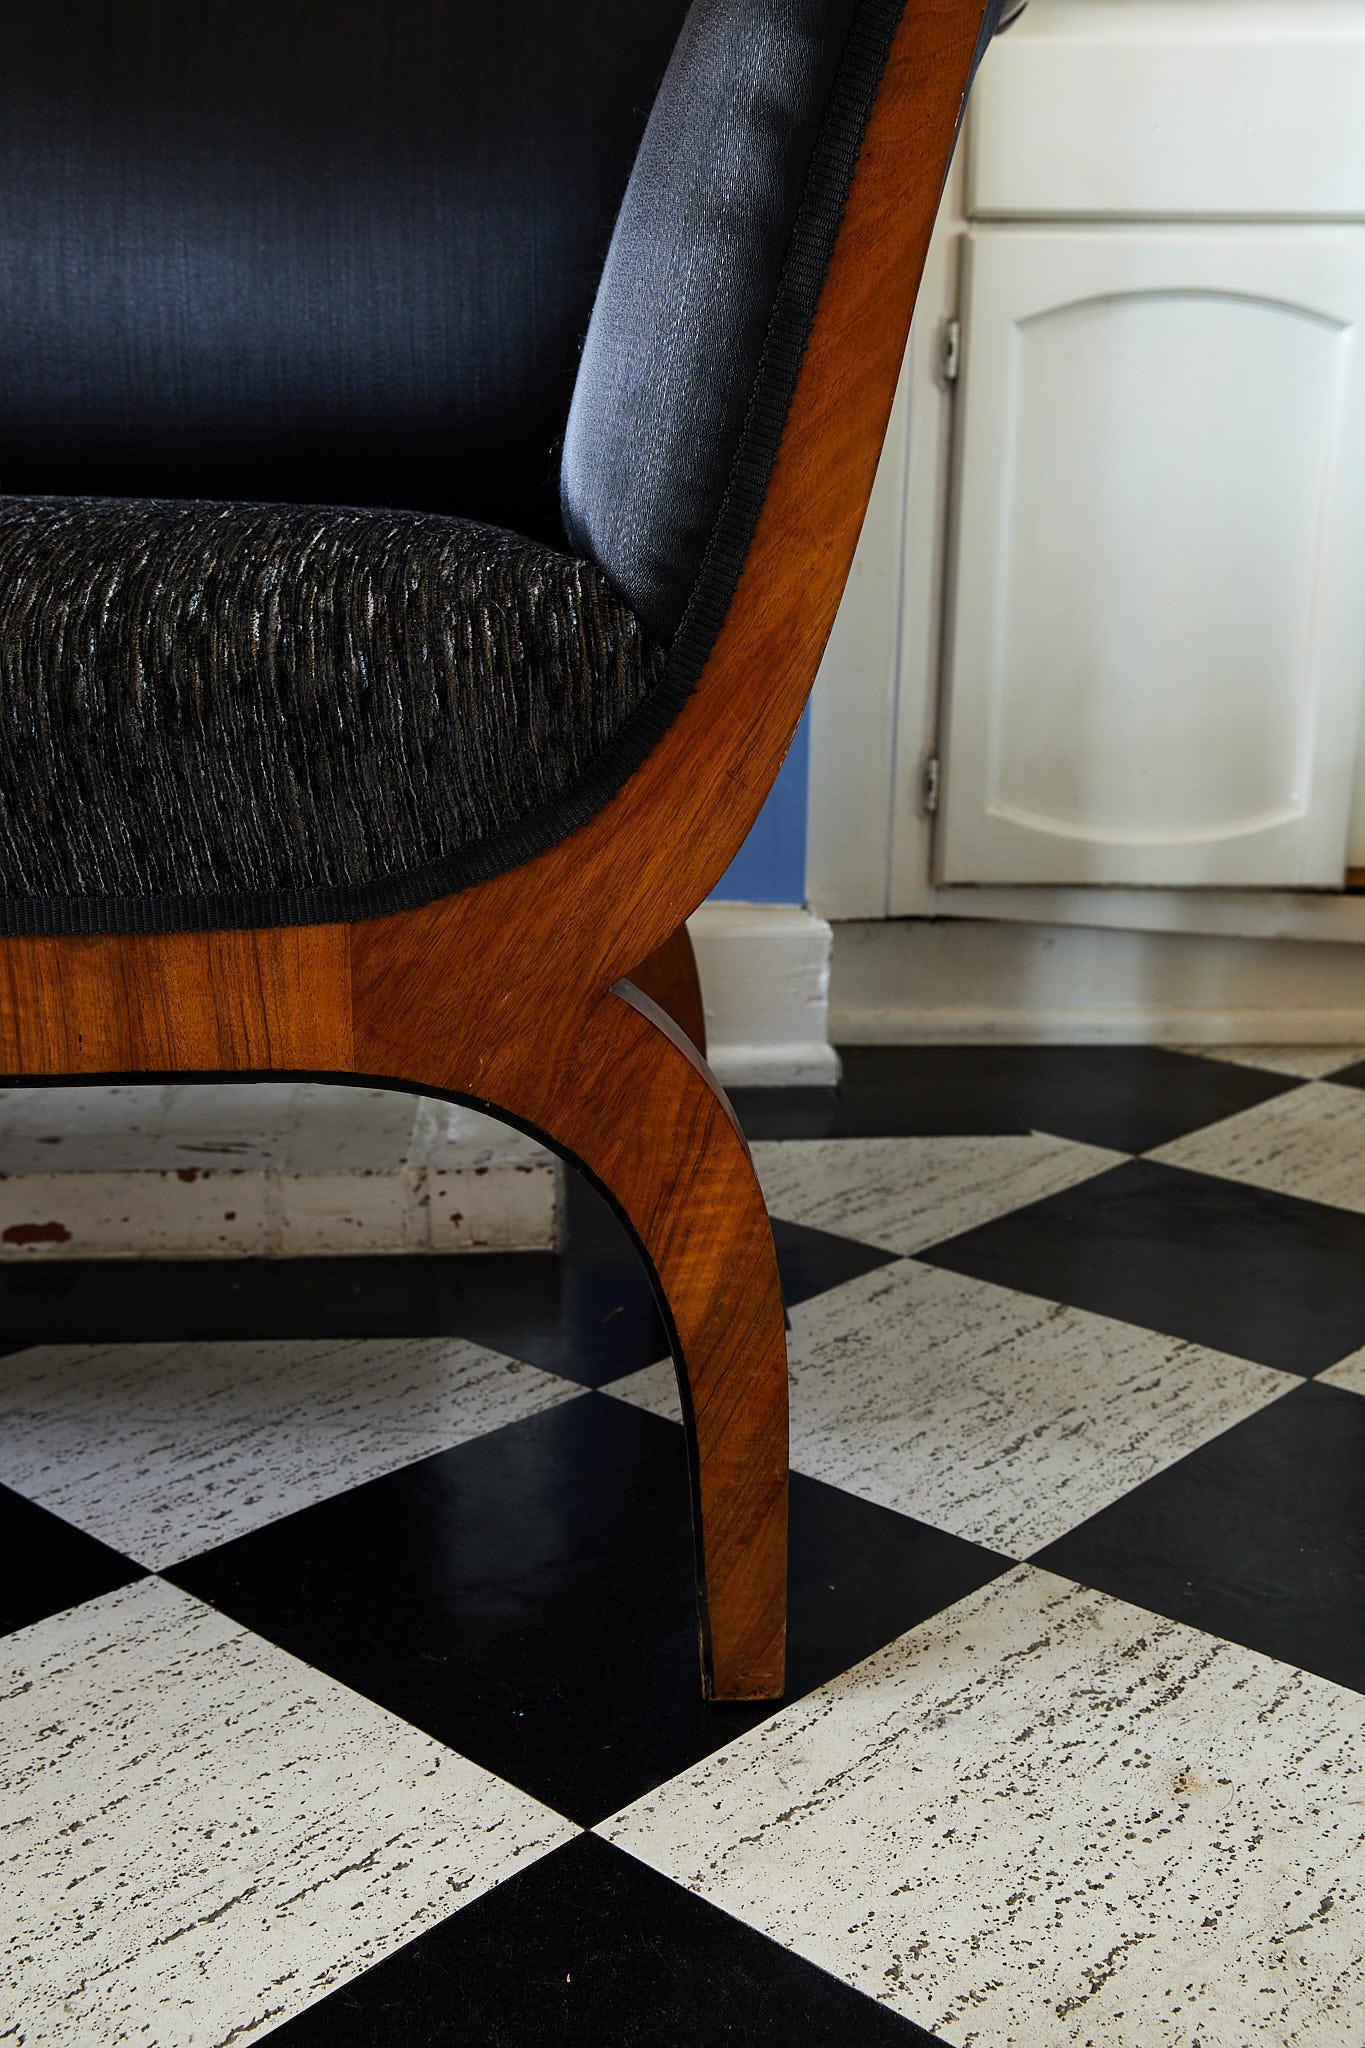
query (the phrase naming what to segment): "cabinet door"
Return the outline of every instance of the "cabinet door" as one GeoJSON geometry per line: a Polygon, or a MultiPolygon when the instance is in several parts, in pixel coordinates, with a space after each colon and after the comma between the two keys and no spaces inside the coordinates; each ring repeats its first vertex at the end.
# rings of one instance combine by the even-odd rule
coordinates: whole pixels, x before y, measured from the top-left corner
{"type": "Polygon", "coordinates": [[[1358,713],[1365,661],[1365,229],[977,230],[967,238],[953,548],[945,654],[943,806],[935,843],[940,882],[1339,887],[1343,882],[1358,713]]]}

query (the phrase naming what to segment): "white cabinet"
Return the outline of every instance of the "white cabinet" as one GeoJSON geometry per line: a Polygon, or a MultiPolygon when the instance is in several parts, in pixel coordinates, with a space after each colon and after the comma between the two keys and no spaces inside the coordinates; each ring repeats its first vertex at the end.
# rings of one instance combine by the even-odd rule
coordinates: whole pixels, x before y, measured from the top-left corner
{"type": "Polygon", "coordinates": [[[974,229],[966,239],[954,543],[944,670],[943,811],[936,839],[940,882],[1339,888],[1346,864],[1356,733],[1365,659],[1365,229],[1123,228],[974,229]]]}
{"type": "Polygon", "coordinates": [[[847,603],[817,692],[809,875],[812,904],[833,917],[957,916],[1228,933],[1365,937],[1365,898],[1342,896],[1347,870],[1365,860],[1365,0],[1037,0],[985,56],[921,294],[899,409],[847,603]],[[957,381],[940,377],[945,331],[960,323],[957,381]]]}
{"type": "Polygon", "coordinates": [[[968,210],[973,218],[1160,218],[1346,220],[1359,218],[1365,177],[1365,9],[1359,0],[1033,0],[1023,19],[990,50],[972,97],[968,210]]]}

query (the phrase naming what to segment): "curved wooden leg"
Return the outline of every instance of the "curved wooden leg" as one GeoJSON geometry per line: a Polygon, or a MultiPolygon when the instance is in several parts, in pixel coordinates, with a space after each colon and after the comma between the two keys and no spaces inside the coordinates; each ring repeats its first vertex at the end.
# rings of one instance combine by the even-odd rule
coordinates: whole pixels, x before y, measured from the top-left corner
{"type": "Polygon", "coordinates": [[[439,1033],[428,1032],[422,1048],[398,1048],[379,1007],[365,1071],[459,1094],[529,1125],[589,1171],[627,1220],[648,1262],[674,1348],[691,1455],[701,1621],[703,1687],[708,1696],[730,1700],[777,1697],[784,1685],[786,1573],[787,1387],[784,1317],[771,1227],[749,1154],[724,1094],[671,1019],[624,982],[574,1019],[557,1012],[553,1025],[499,1045],[441,1056],[439,1033]]]}
{"type": "Polygon", "coordinates": [[[625,1216],[649,1264],[673,1346],[689,1440],[697,1547],[703,1690],[710,1697],[733,1700],[780,1696],[785,1678],[787,1447],[787,1372],[784,1315],[771,1227],[749,1153],[725,1096],[675,1023],[628,984],[619,984],[586,1022],[572,1085],[563,1076],[534,1122],[591,1172],[625,1216]]]}
{"type": "Polygon", "coordinates": [[[703,1001],[694,948],[685,923],[632,971],[629,978],[632,985],[655,1003],[669,1016],[704,1057],[707,1050],[703,1001]]]}

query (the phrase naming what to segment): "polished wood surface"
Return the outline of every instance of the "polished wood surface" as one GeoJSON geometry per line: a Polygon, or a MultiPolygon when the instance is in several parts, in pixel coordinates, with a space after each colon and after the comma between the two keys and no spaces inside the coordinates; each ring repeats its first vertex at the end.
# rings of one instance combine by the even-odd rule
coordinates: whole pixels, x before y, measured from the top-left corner
{"type": "Polygon", "coordinates": [[[672,980],[653,966],[724,871],[754,821],[790,743],[833,621],[867,503],[978,31],[984,0],[909,0],[880,88],[756,533],[730,611],[691,699],[640,769],[585,827],[523,866],[418,910],[355,924],[264,932],[0,940],[0,1071],[18,1079],[116,1073],[319,1072],[443,1092],[519,1122],[586,1168],[613,1199],[639,1241],[672,1333],[692,1452],[706,1686],[721,1698],[770,1697],[782,1691],[786,1563],[785,1339],[770,1228],[747,1152],[724,1097],[702,1062],[672,980]],[[640,963],[663,1008],[625,981],[640,963]]]}
{"type": "Polygon", "coordinates": [[[336,925],[243,931],[0,940],[0,1067],[16,1077],[164,1071],[345,1070],[352,1053],[348,927],[336,925]]]}
{"type": "MultiPolygon", "coordinates": [[[[705,1690],[725,1700],[763,1697],[781,1691],[784,1656],[787,1470],[787,1393],[784,1315],[771,1227],[749,1153],[725,1097],[694,1048],[668,1015],[624,982],[585,1010],[542,1019],[538,1057],[513,1038],[492,1055],[483,1071],[487,1104],[543,1133],[593,1177],[628,1223],[652,1274],[677,1364],[692,1457],[705,1690]]],[[[467,1080],[461,1058],[443,1065],[439,1034],[428,1040],[415,1060],[413,1047],[386,1034],[365,1031],[357,1041],[372,1074],[463,1094],[467,1080]]]]}
{"type": "Polygon", "coordinates": [[[670,937],[630,972],[629,981],[664,1011],[704,1057],[708,1051],[702,991],[694,947],[686,925],[681,925],[670,937]]]}

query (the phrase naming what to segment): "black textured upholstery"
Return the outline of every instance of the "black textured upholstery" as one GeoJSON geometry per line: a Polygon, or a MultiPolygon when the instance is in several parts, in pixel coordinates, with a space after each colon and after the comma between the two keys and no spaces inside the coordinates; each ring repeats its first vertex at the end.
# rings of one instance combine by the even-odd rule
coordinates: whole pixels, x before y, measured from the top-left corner
{"type": "Polygon", "coordinates": [[[662,659],[599,570],[539,544],[440,515],[174,502],[0,499],[0,890],[7,930],[162,925],[167,898],[176,924],[271,923],[361,913],[381,883],[383,906],[424,899],[515,862],[544,839],[539,816],[603,754],[657,681],[662,659]]]}
{"type": "Polygon", "coordinates": [[[689,696],[729,605],[757,520],[868,116],[903,0],[694,0],[629,179],[573,393],[559,492],[572,555],[545,491],[609,223],[683,0],[509,0],[493,10],[434,0],[361,10],[353,0],[252,0],[218,11],[175,0],[72,0],[45,13],[24,0],[0,77],[0,492],[0,524],[0,930],[152,929],[358,917],[428,900],[528,858],[587,820],[643,760],[689,696]],[[312,498],[404,512],[316,510],[312,498]]]}
{"type": "Polygon", "coordinates": [[[560,543],[556,463],[581,345],[617,209],[655,90],[687,8],[683,0],[95,0],[11,0],[0,39],[0,492],[188,496],[433,508],[504,525],[560,543]]]}

